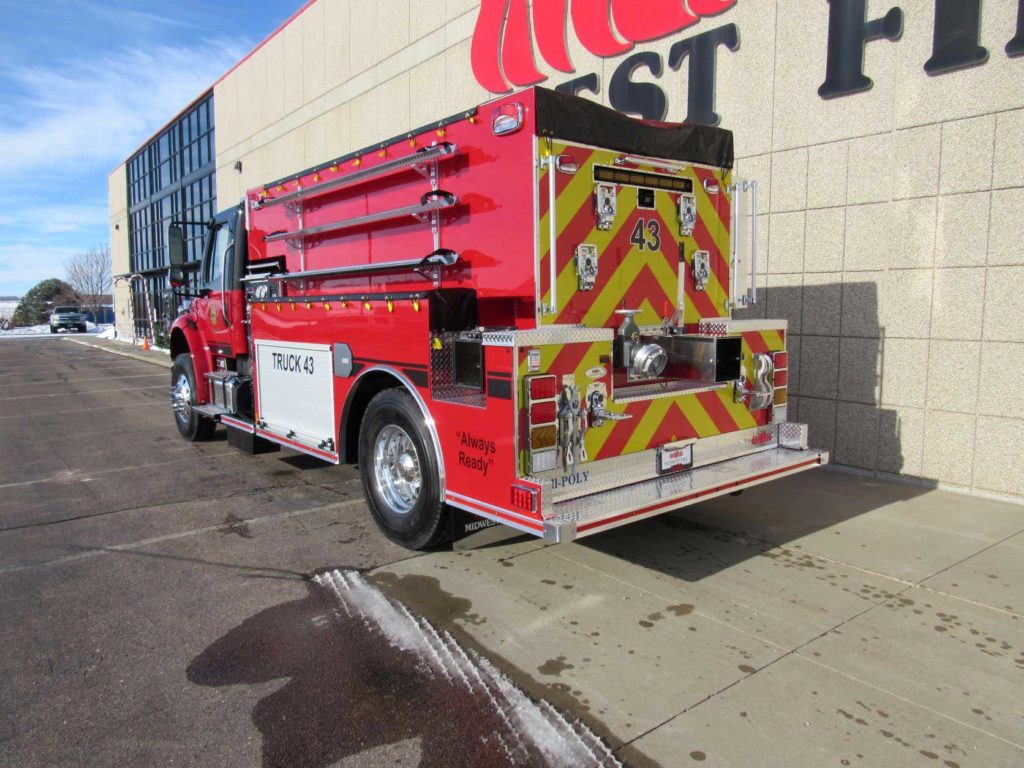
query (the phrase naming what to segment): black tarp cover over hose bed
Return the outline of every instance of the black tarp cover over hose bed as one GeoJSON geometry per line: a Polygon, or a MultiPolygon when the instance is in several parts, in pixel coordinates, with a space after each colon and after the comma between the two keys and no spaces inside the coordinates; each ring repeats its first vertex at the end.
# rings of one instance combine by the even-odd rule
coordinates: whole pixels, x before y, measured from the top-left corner
{"type": "Polygon", "coordinates": [[[589,100],[535,86],[536,130],[538,135],[650,157],[668,159],[730,169],[734,161],[732,132],[726,129],[690,124],[673,124],[644,122],[589,100]]]}

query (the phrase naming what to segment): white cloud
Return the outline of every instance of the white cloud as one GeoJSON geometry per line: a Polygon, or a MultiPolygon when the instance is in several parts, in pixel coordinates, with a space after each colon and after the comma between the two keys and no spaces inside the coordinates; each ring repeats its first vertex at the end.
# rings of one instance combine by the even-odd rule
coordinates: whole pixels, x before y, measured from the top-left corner
{"type": "Polygon", "coordinates": [[[20,295],[40,281],[52,277],[66,279],[64,261],[82,251],[82,248],[32,243],[17,243],[9,245],[0,245],[0,295],[20,295]]]}
{"type": "Polygon", "coordinates": [[[82,204],[74,203],[11,209],[10,214],[0,215],[0,225],[20,228],[22,232],[31,231],[44,235],[74,233],[101,229],[109,225],[109,213],[106,205],[98,203],[94,204],[82,204]]]}
{"type": "Polygon", "coordinates": [[[60,173],[67,164],[79,163],[116,165],[210,85],[245,54],[249,47],[246,41],[209,40],[187,47],[160,46],[111,52],[86,61],[5,69],[2,74],[14,82],[24,96],[6,107],[0,130],[0,178],[27,172],[60,173]]]}

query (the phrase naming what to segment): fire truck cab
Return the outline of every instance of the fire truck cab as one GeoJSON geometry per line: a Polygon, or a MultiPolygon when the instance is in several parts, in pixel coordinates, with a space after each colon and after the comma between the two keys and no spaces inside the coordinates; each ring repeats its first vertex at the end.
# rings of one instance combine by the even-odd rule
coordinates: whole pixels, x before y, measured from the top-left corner
{"type": "MultiPolygon", "coordinates": [[[[756,185],[732,179],[732,134],[719,128],[638,121],[586,100],[535,86],[250,190],[239,205],[217,216],[208,226],[198,292],[186,302],[170,333],[173,415],[183,438],[202,441],[223,423],[232,445],[254,452],[285,446],[332,463],[357,462],[370,512],[386,536],[410,548],[428,548],[450,536],[449,513],[453,508],[560,543],[828,463],[828,453],[809,448],[806,426],[787,420],[786,321],[737,319],[732,314],[755,299],[756,185]]],[[[184,232],[174,224],[169,231],[172,285],[184,285],[184,232]]]]}

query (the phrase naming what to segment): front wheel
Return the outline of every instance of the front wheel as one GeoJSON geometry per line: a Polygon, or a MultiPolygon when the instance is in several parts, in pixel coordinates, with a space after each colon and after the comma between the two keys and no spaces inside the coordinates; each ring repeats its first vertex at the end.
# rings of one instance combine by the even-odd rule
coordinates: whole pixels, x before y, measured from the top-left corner
{"type": "Polygon", "coordinates": [[[429,549],[449,539],[448,512],[440,493],[438,457],[424,423],[422,414],[407,392],[400,389],[389,389],[378,394],[370,401],[361,426],[358,451],[360,472],[365,496],[375,521],[385,535],[394,542],[414,550],[429,549]]]}
{"type": "Polygon", "coordinates": [[[176,424],[180,433],[185,439],[194,442],[209,440],[215,429],[216,423],[200,414],[194,409],[197,403],[195,377],[191,354],[180,354],[174,360],[172,368],[171,402],[176,424]]]}

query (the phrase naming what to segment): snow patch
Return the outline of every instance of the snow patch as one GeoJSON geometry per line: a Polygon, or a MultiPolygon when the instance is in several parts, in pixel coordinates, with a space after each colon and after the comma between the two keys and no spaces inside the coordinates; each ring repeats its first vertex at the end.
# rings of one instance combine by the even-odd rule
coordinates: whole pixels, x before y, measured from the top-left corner
{"type": "Polygon", "coordinates": [[[538,753],[551,766],[598,767],[622,766],[602,741],[582,723],[569,721],[546,701],[534,702],[487,660],[471,650],[463,649],[449,633],[437,629],[371,585],[358,572],[334,570],[316,577],[315,582],[333,593],[347,616],[362,620],[368,628],[383,635],[392,647],[414,654],[422,666],[464,688],[490,705],[505,725],[505,733],[498,735],[510,759],[517,765],[532,765],[538,753]]]}
{"type": "Polygon", "coordinates": [[[5,336],[21,336],[47,334],[51,332],[48,324],[19,327],[4,331],[0,331],[0,335],[5,336]]]}

